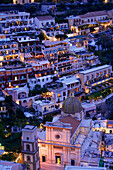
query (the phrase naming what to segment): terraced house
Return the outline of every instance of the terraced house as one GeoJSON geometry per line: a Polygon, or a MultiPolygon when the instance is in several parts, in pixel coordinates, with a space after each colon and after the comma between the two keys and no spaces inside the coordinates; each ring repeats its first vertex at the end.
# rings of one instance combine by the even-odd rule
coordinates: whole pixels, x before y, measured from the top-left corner
{"type": "Polygon", "coordinates": [[[30,13],[15,11],[8,11],[4,12],[1,12],[0,15],[0,34],[6,34],[6,36],[11,36],[11,35],[13,36],[18,34],[19,33],[24,33],[26,32],[29,33],[27,32],[31,33],[35,32],[34,25],[33,26],[33,21],[34,20],[30,19],[30,13]]]}
{"type": "Polygon", "coordinates": [[[88,93],[92,87],[97,86],[95,85],[101,84],[110,80],[111,78],[112,80],[112,66],[108,65],[105,65],[97,67],[94,68],[79,72],[78,75],[79,79],[80,78],[82,86],[84,87],[86,92],[88,93]]]}

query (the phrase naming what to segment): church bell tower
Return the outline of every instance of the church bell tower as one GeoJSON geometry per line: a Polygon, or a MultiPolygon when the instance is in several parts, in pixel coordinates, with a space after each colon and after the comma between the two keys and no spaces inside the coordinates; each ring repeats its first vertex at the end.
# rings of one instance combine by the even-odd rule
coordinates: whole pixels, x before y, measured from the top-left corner
{"type": "Polygon", "coordinates": [[[27,164],[29,169],[32,170],[38,170],[40,169],[39,156],[39,149],[38,145],[37,132],[37,126],[27,125],[22,129],[22,151],[23,159],[23,163],[27,164]]]}

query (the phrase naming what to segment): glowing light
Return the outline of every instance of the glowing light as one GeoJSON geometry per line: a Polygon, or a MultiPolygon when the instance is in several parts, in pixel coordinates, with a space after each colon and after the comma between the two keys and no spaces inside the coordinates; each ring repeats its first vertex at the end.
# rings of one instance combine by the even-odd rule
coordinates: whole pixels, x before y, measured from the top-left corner
{"type": "Polygon", "coordinates": [[[16,100],[16,103],[19,104],[19,100],[16,100]]]}

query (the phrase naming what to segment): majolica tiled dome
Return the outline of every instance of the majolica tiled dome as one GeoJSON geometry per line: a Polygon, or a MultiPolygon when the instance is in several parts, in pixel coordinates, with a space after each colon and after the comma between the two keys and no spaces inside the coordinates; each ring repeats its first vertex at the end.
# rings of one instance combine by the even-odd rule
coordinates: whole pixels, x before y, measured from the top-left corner
{"type": "Polygon", "coordinates": [[[78,98],[76,97],[68,97],[64,102],[62,108],[64,112],[64,113],[73,114],[78,113],[82,111],[82,107],[80,102],[78,98]]]}

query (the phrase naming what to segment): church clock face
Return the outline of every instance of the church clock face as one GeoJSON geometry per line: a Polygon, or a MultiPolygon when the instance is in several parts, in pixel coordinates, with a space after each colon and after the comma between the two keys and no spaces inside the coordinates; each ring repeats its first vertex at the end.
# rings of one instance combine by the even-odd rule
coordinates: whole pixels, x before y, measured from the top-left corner
{"type": "Polygon", "coordinates": [[[55,137],[56,139],[60,139],[61,137],[61,135],[60,134],[56,134],[55,137]]]}

